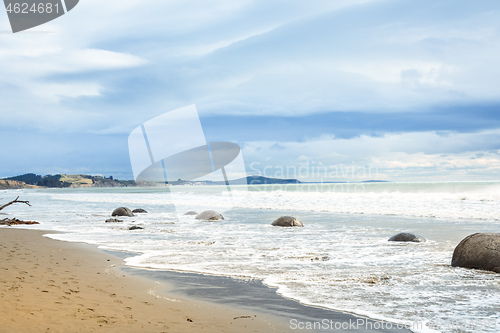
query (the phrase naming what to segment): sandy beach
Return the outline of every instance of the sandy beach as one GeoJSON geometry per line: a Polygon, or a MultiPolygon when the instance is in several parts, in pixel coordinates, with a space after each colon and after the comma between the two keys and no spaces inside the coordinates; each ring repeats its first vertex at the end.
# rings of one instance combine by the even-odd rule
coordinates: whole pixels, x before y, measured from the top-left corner
{"type": "Polygon", "coordinates": [[[118,257],[100,250],[90,245],[57,241],[42,236],[50,232],[42,231],[0,228],[0,259],[2,263],[0,278],[0,332],[265,332],[282,332],[289,331],[289,326],[283,321],[251,311],[235,309],[207,302],[181,298],[177,294],[170,297],[164,293],[158,294],[158,290],[168,290],[168,286],[139,276],[132,276],[120,270],[123,261],[118,257]]]}

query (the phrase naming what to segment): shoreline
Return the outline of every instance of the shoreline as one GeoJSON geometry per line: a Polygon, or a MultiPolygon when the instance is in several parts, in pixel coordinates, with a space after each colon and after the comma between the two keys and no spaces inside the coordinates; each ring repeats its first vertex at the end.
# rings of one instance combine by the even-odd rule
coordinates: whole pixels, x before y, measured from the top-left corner
{"type": "Polygon", "coordinates": [[[350,314],[302,304],[278,295],[275,289],[266,286],[259,280],[241,280],[225,277],[171,271],[151,270],[126,266],[123,260],[129,253],[118,254],[113,251],[102,250],[93,245],[55,240],[42,235],[55,232],[14,228],[0,228],[0,253],[4,266],[1,286],[2,306],[0,312],[5,319],[0,332],[21,331],[37,331],[34,326],[45,332],[49,327],[51,332],[64,332],[64,326],[78,323],[80,331],[133,332],[139,330],[145,332],[203,331],[208,332],[269,332],[310,331],[333,332],[410,332],[409,330],[387,329],[372,329],[378,321],[350,314]],[[306,330],[308,323],[323,323],[328,320],[329,326],[323,325],[315,330],[306,330]],[[58,313],[47,321],[43,313],[58,313]],[[344,329],[339,329],[331,323],[345,324],[344,329]],[[353,322],[358,324],[354,330],[353,322]],[[77,286],[71,289],[69,284],[77,286]],[[175,318],[169,319],[172,313],[175,318]],[[65,312],[60,312],[63,306],[65,312]]]}
{"type": "Polygon", "coordinates": [[[230,305],[243,310],[265,312],[286,322],[291,328],[293,322],[296,328],[288,331],[323,332],[357,332],[361,333],[376,332],[412,332],[408,329],[397,329],[396,323],[375,319],[355,314],[302,303],[296,300],[285,297],[277,293],[277,289],[267,286],[260,279],[238,279],[231,277],[188,272],[139,268],[126,266],[121,269],[134,276],[143,276],[156,281],[166,281],[169,285],[168,292],[188,299],[203,300],[219,304],[230,305]],[[298,329],[299,323],[303,323],[304,325],[316,323],[320,328],[315,330],[298,329]]]}

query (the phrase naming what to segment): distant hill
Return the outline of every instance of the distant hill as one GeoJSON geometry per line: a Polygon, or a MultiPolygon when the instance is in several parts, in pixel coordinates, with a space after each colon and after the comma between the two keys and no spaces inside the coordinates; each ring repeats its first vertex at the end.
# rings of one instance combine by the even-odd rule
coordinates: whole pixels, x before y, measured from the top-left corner
{"type": "MultiPolygon", "coordinates": [[[[251,185],[280,184],[300,184],[301,182],[296,179],[285,179],[271,178],[259,176],[249,176],[242,178],[233,180],[229,180],[230,184],[235,185],[242,185],[246,184],[251,185]]],[[[170,185],[225,185],[225,181],[190,181],[179,179],[177,181],[169,182],[170,185]]]]}
{"type": "Polygon", "coordinates": [[[31,188],[35,187],[54,188],[81,187],[117,187],[134,186],[136,185],[134,181],[129,181],[115,180],[112,176],[108,177],[84,175],[63,175],[59,174],[55,175],[49,175],[43,176],[32,173],[28,173],[23,175],[1,179],[0,182],[0,188],[31,188]]]}
{"type": "MultiPolygon", "coordinates": [[[[108,177],[85,175],[68,175],[62,174],[41,176],[33,173],[28,173],[23,175],[0,179],[0,189],[38,188],[57,188],[80,187],[122,187],[145,186],[165,186],[165,183],[141,183],[137,185],[135,181],[127,180],[115,180],[112,176],[108,177]]],[[[255,185],[278,184],[282,185],[291,184],[301,184],[305,183],[295,179],[288,179],[272,178],[260,176],[248,176],[240,179],[230,180],[230,183],[234,185],[255,185]]],[[[167,185],[225,185],[225,181],[192,181],[179,179],[176,181],[170,181],[167,185]]],[[[388,182],[383,180],[368,180],[361,183],[369,183],[388,182]]],[[[323,182],[326,184],[331,182],[323,182]]]]}
{"type": "MultiPolygon", "coordinates": [[[[0,180],[0,189],[38,188],[53,188],[86,187],[122,187],[137,186],[136,181],[120,180],[115,180],[112,176],[108,177],[84,175],[70,175],[60,174],[43,176],[32,173],[6,178],[0,180]]],[[[300,184],[301,182],[296,179],[285,179],[271,178],[259,176],[250,176],[230,181],[231,184],[246,184],[253,185],[276,184],[300,184]]],[[[189,181],[180,179],[169,183],[169,185],[225,185],[225,181],[189,181]]]]}
{"type": "Polygon", "coordinates": [[[248,176],[248,177],[241,179],[244,180],[246,179],[247,184],[251,185],[272,184],[298,184],[302,183],[299,180],[295,179],[287,179],[271,178],[259,176],[248,176]]]}

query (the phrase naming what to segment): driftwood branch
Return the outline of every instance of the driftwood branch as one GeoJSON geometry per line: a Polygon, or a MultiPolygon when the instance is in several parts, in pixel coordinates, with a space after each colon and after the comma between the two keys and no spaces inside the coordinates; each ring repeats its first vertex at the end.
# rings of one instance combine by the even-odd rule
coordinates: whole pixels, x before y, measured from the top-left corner
{"type": "Polygon", "coordinates": [[[19,199],[19,195],[16,199],[8,203],[3,205],[4,206],[0,206],[0,211],[9,206],[16,203],[23,203],[29,206],[31,206],[31,204],[27,201],[17,200],[19,199]]]}

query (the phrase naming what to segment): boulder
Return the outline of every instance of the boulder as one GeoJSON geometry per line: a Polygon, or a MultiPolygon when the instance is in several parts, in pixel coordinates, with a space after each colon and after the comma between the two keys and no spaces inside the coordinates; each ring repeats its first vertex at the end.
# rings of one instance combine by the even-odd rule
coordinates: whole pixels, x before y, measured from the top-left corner
{"type": "Polygon", "coordinates": [[[225,218],[219,213],[215,211],[211,210],[207,210],[197,215],[196,216],[195,218],[199,220],[213,221],[222,220],[225,218]]]}
{"type": "Polygon", "coordinates": [[[195,211],[189,211],[184,214],[182,215],[197,215],[199,214],[195,211]]]}
{"type": "Polygon", "coordinates": [[[412,233],[406,232],[401,232],[403,233],[399,233],[389,238],[388,241],[401,242],[425,242],[425,239],[412,233]]]}
{"type": "Polygon", "coordinates": [[[116,218],[111,218],[109,219],[108,219],[104,222],[109,223],[116,223],[123,222],[123,220],[115,219],[116,218]]]}
{"type": "Polygon", "coordinates": [[[451,266],[457,267],[471,268],[492,271],[500,274],[500,233],[476,233],[468,236],[459,243],[455,249],[452,257],[451,266]]]}
{"type": "Polygon", "coordinates": [[[132,226],[127,230],[141,230],[145,228],[137,226],[132,226]]]}
{"type": "Polygon", "coordinates": [[[303,225],[301,221],[294,217],[290,216],[283,216],[273,221],[272,224],[273,226],[288,227],[303,227],[303,225]]]}
{"type": "Polygon", "coordinates": [[[112,212],[112,216],[127,216],[129,217],[134,216],[134,215],[130,209],[125,207],[119,207],[112,212]]]}
{"type": "Polygon", "coordinates": [[[139,209],[135,209],[131,212],[134,213],[148,213],[147,211],[141,208],[137,208],[139,209]]]}

